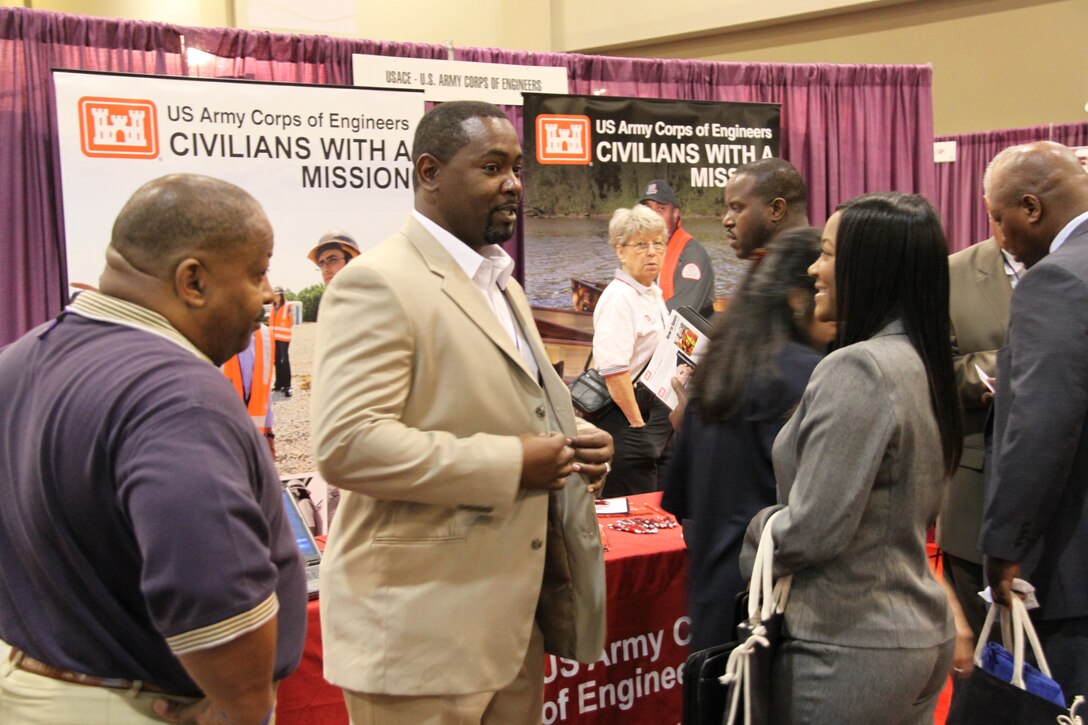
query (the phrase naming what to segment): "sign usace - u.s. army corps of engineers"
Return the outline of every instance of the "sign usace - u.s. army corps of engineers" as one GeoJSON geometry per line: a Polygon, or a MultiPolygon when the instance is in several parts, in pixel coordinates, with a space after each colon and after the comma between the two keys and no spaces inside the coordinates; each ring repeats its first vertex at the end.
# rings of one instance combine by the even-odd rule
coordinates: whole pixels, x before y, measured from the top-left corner
{"type": "Polygon", "coordinates": [[[565,95],[568,91],[568,72],[565,67],[537,66],[354,54],[353,59],[353,81],[355,85],[379,88],[409,88],[423,91],[428,102],[439,102],[457,100],[484,101],[499,105],[521,106],[524,93],[532,92],[565,95]]]}

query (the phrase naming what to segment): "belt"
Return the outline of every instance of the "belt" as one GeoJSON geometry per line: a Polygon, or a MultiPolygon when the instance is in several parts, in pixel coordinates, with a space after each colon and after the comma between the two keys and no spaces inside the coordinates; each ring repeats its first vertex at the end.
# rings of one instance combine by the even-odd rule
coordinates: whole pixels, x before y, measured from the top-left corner
{"type": "Polygon", "coordinates": [[[164,690],[151,684],[138,680],[130,680],[118,678],[100,678],[53,666],[30,657],[20,649],[13,647],[8,658],[14,668],[33,674],[74,684],[124,690],[128,690],[133,696],[142,692],[149,692],[163,694],[169,694],[164,690]]]}

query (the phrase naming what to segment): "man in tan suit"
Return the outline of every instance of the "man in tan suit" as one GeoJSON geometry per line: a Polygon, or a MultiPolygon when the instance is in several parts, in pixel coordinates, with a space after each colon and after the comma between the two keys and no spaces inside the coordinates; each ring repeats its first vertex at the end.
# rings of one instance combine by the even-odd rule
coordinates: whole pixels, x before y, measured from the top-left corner
{"type": "Polygon", "coordinates": [[[612,455],[611,437],[586,423],[576,427],[569,393],[549,362],[522,289],[510,276],[513,262],[498,245],[513,235],[521,193],[522,152],[513,128],[501,110],[486,103],[456,102],[438,105],[420,121],[414,140],[415,209],[401,230],[350,264],[330,284],[321,305],[314,378],[313,427],[318,470],[344,492],[322,568],[321,601],[326,679],[343,688],[352,723],[541,723],[544,651],[587,662],[598,659],[603,646],[605,593],[602,554],[592,495],[602,482],[612,455]]]}
{"type": "Polygon", "coordinates": [[[999,229],[994,228],[992,237],[950,256],[950,312],[954,349],[954,367],[963,410],[964,447],[957,472],[948,488],[937,525],[936,540],[944,555],[943,566],[977,639],[985,618],[985,605],[977,593],[986,587],[982,569],[982,553],[978,547],[984,497],[984,430],[992,395],[978,373],[977,365],[992,379],[996,368],[996,352],[1003,344],[1008,323],[1012,288],[1023,266],[1004,251],[999,229]]]}

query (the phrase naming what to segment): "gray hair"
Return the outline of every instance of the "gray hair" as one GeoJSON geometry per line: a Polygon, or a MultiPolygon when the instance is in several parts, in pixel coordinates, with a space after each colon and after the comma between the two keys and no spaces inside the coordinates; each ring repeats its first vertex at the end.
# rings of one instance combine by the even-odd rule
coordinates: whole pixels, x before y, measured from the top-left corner
{"type": "Polygon", "coordinates": [[[1020,149],[1021,145],[1013,145],[1005,148],[996,154],[990,161],[985,169],[982,182],[984,196],[990,197],[991,191],[992,174],[994,169],[998,166],[1003,163],[1020,149]]]}
{"type": "Polygon", "coordinates": [[[631,208],[620,208],[614,212],[609,223],[608,232],[609,244],[614,247],[625,243],[633,236],[644,231],[652,231],[657,232],[662,236],[662,242],[667,235],[667,229],[664,221],[655,211],[644,205],[639,204],[631,208]]]}

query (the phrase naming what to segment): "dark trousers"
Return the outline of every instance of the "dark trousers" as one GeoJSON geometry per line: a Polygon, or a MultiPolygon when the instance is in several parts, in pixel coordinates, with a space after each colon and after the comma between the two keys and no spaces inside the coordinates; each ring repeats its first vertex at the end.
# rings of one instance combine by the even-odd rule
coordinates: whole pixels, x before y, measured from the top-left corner
{"type": "Polygon", "coordinates": [[[621,410],[615,405],[602,419],[593,422],[598,426],[612,435],[615,449],[611,470],[606,479],[601,495],[606,498],[632,495],[660,490],[659,478],[664,477],[673,429],[668,419],[670,409],[651,392],[640,384],[636,389],[636,397],[646,426],[639,428],[632,428],[621,410]]]}
{"type": "Polygon", "coordinates": [[[274,347],[275,381],[274,386],[274,390],[281,390],[285,391],[291,389],[291,369],[289,355],[289,350],[290,342],[276,340],[274,347]]]}
{"type": "Polygon", "coordinates": [[[1053,678],[1060,684],[1068,705],[1076,695],[1088,695],[1088,618],[1070,618],[1046,621],[1032,619],[1053,678]]]}

